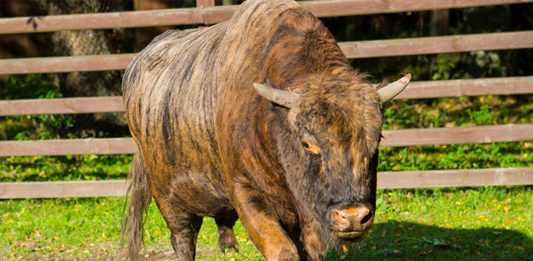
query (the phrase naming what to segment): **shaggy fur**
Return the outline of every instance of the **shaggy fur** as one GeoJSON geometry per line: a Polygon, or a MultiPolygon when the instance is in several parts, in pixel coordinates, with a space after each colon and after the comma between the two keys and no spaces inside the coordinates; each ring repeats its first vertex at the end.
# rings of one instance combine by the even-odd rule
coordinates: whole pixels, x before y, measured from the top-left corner
{"type": "Polygon", "coordinates": [[[142,226],[142,211],[152,195],[171,232],[171,241],[179,260],[194,260],[196,239],[204,216],[214,217],[219,228],[219,245],[222,251],[228,248],[239,249],[231,228],[239,217],[249,236],[267,260],[321,258],[327,251],[355,241],[339,238],[332,230],[331,210],[364,203],[374,213],[375,205],[377,150],[382,126],[381,105],[377,92],[364,80],[364,76],[352,69],[334,39],[321,22],[293,1],[250,0],[243,4],[229,21],[204,29],[179,31],[171,30],[155,38],[128,66],[123,79],[123,93],[129,127],[139,149],[132,172],[132,187],[128,222],[130,258],[135,259],[139,249],[142,226]],[[290,108],[279,106],[259,96],[251,85],[255,82],[266,84],[278,89],[293,91],[300,95],[299,103],[290,108]],[[303,138],[319,149],[319,153],[306,151],[302,144],[303,138]]]}
{"type": "MultiPolygon", "coordinates": [[[[130,182],[127,193],[130,197],[130,203],[127,214],[122,222],[122,241],[126,240],[130,251],[135,251],[127,253],[131,257],[137,257],[137,252],[136,250],[141,248],[143,241],[143,232],[144,222],[143,215],[147,210],[147,206],[150,204],[152,197],[148,186],[145,167],[142,159],[142,155],[137,155],[133,160],[128,179],[130,182]]],[[[124,205],[123,213],[127,210],[124,205]]]]}

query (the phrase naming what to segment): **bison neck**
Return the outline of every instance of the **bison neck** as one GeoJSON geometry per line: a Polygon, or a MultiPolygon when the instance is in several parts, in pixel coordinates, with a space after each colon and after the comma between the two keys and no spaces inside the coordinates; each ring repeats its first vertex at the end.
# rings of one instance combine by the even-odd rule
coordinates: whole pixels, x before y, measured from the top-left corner
{"type": "MultiPolygon", "coordinates": [[[[313,198],[305,197],[305,188],[310,185],[299,179],[286,180],[286,173],[290,164],[292,168],[298,168],[300,159],[294,154],[295,148],[288,144],[299,140],[288,130],[286,109],[275,105],[261,97],[254,91],[253,82],[268,83],[279,89],[290,89],[311,75],[326,75],[337,78],[348,78],[355,75],[334,39],[321,22],[293,1],[273,1],[268,5],[259,5],[237,11],[229,22],[232,26],[227,28],[223,42],[228,44],[225,52],[228,54],[217,71],[217,99],[215,116],[216,134],[222,167],[222,175],[226,184],[230,184],[228,193],[234,205],[240,189],[244,188],[249,192],[254,190],[253,197],[249,199],[263,213],[268,213],[275,220],[279,220],[281,226],[286,228],[296,244],[300,244],[303,232],[303,247],[314,259],[324,253],[332,238],[323,228],[311,207],[313,198]]],[[[298,173],[302,170],[289,169],[298,173]]]]}

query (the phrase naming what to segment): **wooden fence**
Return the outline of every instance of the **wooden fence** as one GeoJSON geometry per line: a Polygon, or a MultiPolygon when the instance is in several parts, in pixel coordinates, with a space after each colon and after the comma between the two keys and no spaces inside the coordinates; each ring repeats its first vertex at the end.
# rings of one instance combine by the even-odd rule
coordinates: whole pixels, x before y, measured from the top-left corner
{"type": "MultiPolygon", "coordinates": [[[[65,30],[99,29],[121,27],[141,27],[186,24],[212,24],[229,19],[237,6],[214,6],[214,0],[197,0],[197,7],[146,11],[8,18],[0,19],[0,34],[51,32],[65,30]]],[[[533,31],[517,31],[496,33],[353,42],[338,43],[348,58],[364,58],[489,50],[533,48],[533,31]]],[[[492,169],[444,170],[420,171],[378,172],[378,188],[391,188],[506,185],[533,184],[533,168],[498,168],[492,169]]],[[[384,131],[381,146],[406,146],[440,144],[486,143],[533,140],[533,124],[509,124],[485,126],[384,131]]],[[[398,0],[394,1],[372,0],[333,0],[329,1],[301,2],[303,6],[319,17],[355,15],[417,11],[533,2],[533,0],[398,0]]],[[[533,76],[414,82],[396,99],[408,99],[489,95],[533,94],[533,76]]],[[[44,140],[32,141],[0,141],[0,157],[42,155],[109,154],[135,153],[137,149],[131,138],[101,138],[95,139],[44,140]]],[[[12,59],[0,59],[0,74],[56,73],[78,71],[123,70],[135,54],[12,59]]],[[[124,196],[126,181],[40,182],[0,183],[0,198],[34,198],[124,196]]],[[[123,111],[121,97],[85,97],[81,98],[15,100],[0,101],[0,116],[36,114],[65,114],[111,112],[123,111]]]]}

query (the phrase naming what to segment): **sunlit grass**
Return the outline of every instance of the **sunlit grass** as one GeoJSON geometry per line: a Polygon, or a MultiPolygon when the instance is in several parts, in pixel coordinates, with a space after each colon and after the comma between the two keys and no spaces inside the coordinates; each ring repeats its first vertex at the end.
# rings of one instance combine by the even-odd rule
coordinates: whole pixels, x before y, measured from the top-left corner
{"type": "MultiPolygon", "coordinates": [[[[365,260],[402,259],[425,258],[429,260],[439,259],[480,260],[484,259],[507,260],[526,260],[533,256],[533,212],[533,192],[531,187],[504,187],[397,190],[383,190],[378,193],[376,222],[373,230],[361,243],[360,249],[353,249],[346,253],[330,253],[328,259],[365,260]]],[[[120,259],[124,257],[120,247],[120,226],[123,198],[97,198],[89,199],[0,200],[0,218],[2,222],[0,229],[0,259],[106,259],[120,259]]],[[[235,233],[240,245],[240,253],[227,252],[225,256],[218,250],[216,225],[212,219],[206,217],[198,240],[197,260],[240,260],[261,259],[261,255],[248,238],[241,224],[236,224],[235,233]]],[[[156,207],[152,204],[146,221],[145,254],[154,259],[169,259],[173,256],[169,238],[169,232],[156,207]]]]}

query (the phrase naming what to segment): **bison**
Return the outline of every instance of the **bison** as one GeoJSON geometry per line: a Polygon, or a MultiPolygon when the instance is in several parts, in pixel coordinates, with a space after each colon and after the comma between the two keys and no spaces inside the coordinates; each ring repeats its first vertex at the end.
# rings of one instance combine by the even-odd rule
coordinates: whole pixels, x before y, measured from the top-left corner
{"type": "Polygon", "coordinates": [[[157,37],[132,60],[124,74],[122,89],[129,128],[139,150],[131,166],[128,216],[123,233],[127,234],[130,259],[135,259],[142,244],[143,212],[153,197],[171,233],[171,243],[179,260],[194,260],[198,233],[204,216],[213,217],[218,227],[220,250],[233,249],[238,252],[238,244],[233,231],[234,222],[239,218],[251,240],[267,260],[320,259],[328,250],[351,245],[372,226],[375,213],[377,162],[382,123],[382,104],[402,91],[410,80],[410,74],[378,90],[366,81],[366,75],[352,68],[331,34],[320,21],[294,1],[249,0],[241,5],[230,20],[207,28],[186,30],[170,30],[157,37]]]}

